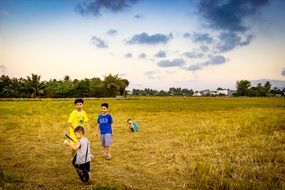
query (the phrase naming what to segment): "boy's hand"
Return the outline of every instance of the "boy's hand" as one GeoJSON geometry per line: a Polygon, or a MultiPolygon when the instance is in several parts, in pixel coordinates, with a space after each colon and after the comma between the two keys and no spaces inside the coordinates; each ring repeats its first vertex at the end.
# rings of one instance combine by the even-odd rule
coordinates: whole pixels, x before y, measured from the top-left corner
{"type": "Polygon", "coordinates": [[[70,144],[68,140],[64,140],[64,145],[65,145],[69,146],[70,144]]]}

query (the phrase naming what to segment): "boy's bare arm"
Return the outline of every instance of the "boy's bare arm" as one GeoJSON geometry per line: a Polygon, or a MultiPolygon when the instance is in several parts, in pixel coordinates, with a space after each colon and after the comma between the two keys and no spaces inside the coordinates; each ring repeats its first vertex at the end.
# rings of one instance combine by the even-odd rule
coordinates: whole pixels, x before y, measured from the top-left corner
{"type": "Polygon", "coordinates": [[[70,147],[74,150],[78,150],[80,147],[80,143],[79,142],[73,145],[70,145],[70,147]]]}
{"type": "Polygon", "coordinates": [[[99,123],[98,125],[97,123],[96,132],[96,136],[98,136],[100,131],[99,123]]]}
{"type": "Polygon", "coordinates": [[[66,145],[71,147],[71,149],[76,150],[78,150],[80,147],[80,142],[78,142],[75,144],[69,144],[71,143],[66,140],[64,143],[66,145]]]}

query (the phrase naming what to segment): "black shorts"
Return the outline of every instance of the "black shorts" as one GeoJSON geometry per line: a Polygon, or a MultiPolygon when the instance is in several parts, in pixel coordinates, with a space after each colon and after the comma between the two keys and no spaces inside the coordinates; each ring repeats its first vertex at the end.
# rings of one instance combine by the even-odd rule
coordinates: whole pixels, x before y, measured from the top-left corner
{"type": "Polygon", "coordinates": [[[90,172],[90,162],[89,162],[82,164],[78,164],[78,168],[82,170],[84,169],[88,172],[90,172]]]}

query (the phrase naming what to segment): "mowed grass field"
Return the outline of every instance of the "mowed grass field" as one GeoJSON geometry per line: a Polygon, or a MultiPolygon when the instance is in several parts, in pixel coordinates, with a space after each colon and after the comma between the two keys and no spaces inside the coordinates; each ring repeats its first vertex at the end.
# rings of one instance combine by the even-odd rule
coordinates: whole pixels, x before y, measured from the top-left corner
{"type": "Polygon", "coordinates": [[[285,98],[174,98],[133,98],[124,100],[106,99],[86,99],[84,109],[87,113],[93,127],[87,131],[87,136],[91,142],[91,149],[95,158],[91,163],[92,184],[83,186],[70,162],[70,150],[63,145],[64,132],[69,129],[65,125],[70,113],[74,108],[73,99],[30,101],[0,101],[0,163],[4,173],[5,189],[160,189],[164,190],[171,189],[285,189],[285,98]],[[100,141],[95,135],[95,122],[100,111],[100,104],[104,102],[108,102],[110,106],[110,112],[115,120],[112,152],[113,157],[110,162],[101,157],[100,141]],[[137,121],[141,129],[140,133],[134,134],[130,133],[126,125],[126,121],[129,117],[137,121]]]}

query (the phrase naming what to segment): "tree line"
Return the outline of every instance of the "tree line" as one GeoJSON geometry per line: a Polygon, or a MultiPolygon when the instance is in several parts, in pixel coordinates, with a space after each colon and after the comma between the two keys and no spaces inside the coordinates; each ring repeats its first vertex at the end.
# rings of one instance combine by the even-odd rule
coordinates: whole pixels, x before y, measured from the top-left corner
{"type": "Polygon", "coordinates": [[[110,75],[105,76],[103,80],[95,77],[90,79],[86,78],[81,80],[76,79],[72,80],[69,76],[65,76],[63,80],[58,80],[54,79],[47,81],[41,81],[41,75],[33,74],[24,78],[11,78],[6,75],[2,75],[0,79],[0,97],[5,98],[13,97],[14,98],[33,98],[37,97],[54,98],[79,97],[114,97],[118,95],[125,96],[127,91],[126,90],[130,82],[126,79],[122,79],[117,75],[110,75]]]}
{"type": "MultiPolygon", "coordinates": [[[[191,96],[195,93],[192,89],[171,87],[168,91],[160,90],[156,90],[148,88],[142,89],[134,89],[130,92],[126,90],[129,84],[128,79],[122,79],[117,75],[106,75],[103,80],[96,77],[90,79],[86,78],[81,80],[76,79],[72,80],[69,76],[65,76],[62,80],[53,79],[48,81],[41,81],[41,75],[33,74],[24,78],[11,78],[6,75],[2,75],[0,79],[0,98],[33,98],[37,97],[50,98],[94,97],[98,98],[103,97],[125,96],[128,94],[135,96],[191,96]]],[[[257,86],[252,86],[251,82],[247,80],[236,81],[236,88],[235,92],[229,95],[236,96],[263,97],[270,96],[275,96],[276,94],[284,96],[285,94],[285,88],[281,89],[274,87],[274,89],[269,81],[264,84],[259,83],[257,86]]],[[[209,95],[209,93],[201,93],[204,95],[209,95]]],[[[223,89],[219,87],[217,90],[223,89]]],[[[205,90],[205,91],[209,92],[209,90],[205,90]]]]}
{"type": "Polygon", "coordinates": [[[137,96],[191,96],[195,93],[194,92],[192,89],[180,88],[171,87],[168,91],[160,90],[161,91],[150,89],[151,88],[139,89],[133,89],[132,91],[132,95],[137,96]]]}
{"type": "MultiPolygon", "coordinates": [[[[234,96],[238,96],[259,97],[271,97],[277,95],[284,96],[285,94],[285,88],[282,89],[282,90],[276,87],[272,88],[272,84],[268,81],[264,84],[259,83],[257,86],[253,86],[250,81],[246,80],[236,81],[236,90],[227,90],[232,92],[227,95],[234,96]]],[[[133,89],[131,94],[135,96],[193,96],[194,92],[192,89],[181,88],[177,88],[171,87],[168,91],[160,90],[161,91],[150,89],[151,88],[139,89],[133,89]]],[[[215,94],[218,92],[213,91],[215,95],[211,95],[211,91],[207,89],[208,90],[197,91],[195,92],[200,92],[202,96],[225,96],[225,94],[215,94]]],[[[223,88],[219,87],[218,86],[217,90],[224,90],[223,88]]]]}
{"type": "Polygon", "coordinates": [[[263,84],[259,83],[255,86],[252,86],[251,82],[247,80],[236,81],[236,87],[237,89],[236,96],[240,96],[259,97],[268,97],[278,95],[276,94],[284,96],[285,94],[285,86],[282,90],[276,87],[272,88],[272,86],[270,82],[268,80],[267,82],[263,84]]]}

